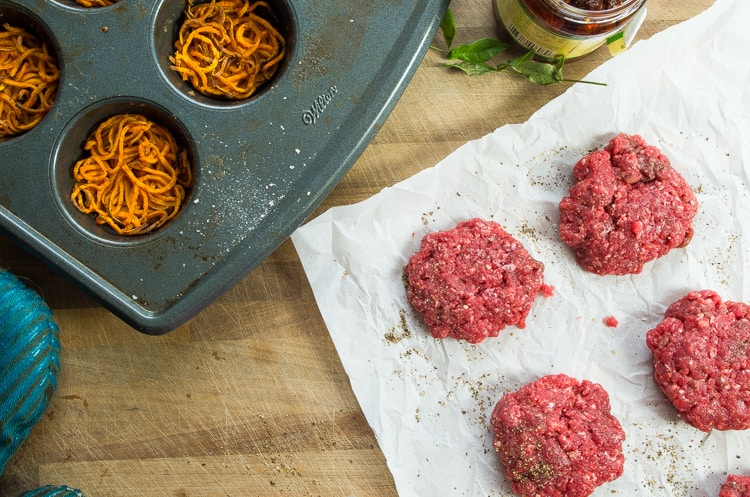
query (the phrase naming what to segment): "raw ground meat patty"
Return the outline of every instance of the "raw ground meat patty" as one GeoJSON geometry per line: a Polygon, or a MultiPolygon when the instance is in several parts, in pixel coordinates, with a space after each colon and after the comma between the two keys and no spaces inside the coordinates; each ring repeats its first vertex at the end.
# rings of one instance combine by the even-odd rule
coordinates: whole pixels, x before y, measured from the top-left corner
{"type": "Polygon", "coordinates": [[[686,181],[670,164],[669,159],[655,147],[647,144],[641,136],[620,134],[612,139],[604,149],[589,153],[574,165],[574,184],[559,204],[560,218],[559,234],[563,242],[575,250],[577,261],[590,272],[601,275],[611,274],[616,275],[641,273],[644,264],[664,255],[674,248],[686,246],[693,234],[692,220],[699,208],[694,193],[686,181]]]}
{"type": "Polygon", "coordinates": [[[491,420],[494,436],[493,444],[505,468],[505,473],[515,493],[525,497],[588,497],[596,487],[618,478],[623,473],[624,459],[622,448],[625,434],[618,420],[611,413],[608,393],[601,386],[586,380],[580,381],[563,374],[546,376],[502,397],[493,409],[491,420]]]}
{"type": "Polygon", "coordinates": [[[646,342],[654,357],[654,379],[668,399],[688,423],[703,431],[720,430],[738,430],[750,428],[750,308],[747,304],[729,301],[723,302],[719,295],[710,290],[692,291],[669,306],[661,323],[647,333],[646,342]]]}
{"type": "Polygon", "coordinates": [[[750,497],[750,477],[729,474],[725,482],[721,488],[718,497],[750,497]]]}
{"type": "Polygon", "coordinates": [[[507,325],[525,326],[525,320],[538,293],[551,294],[552,288],[543,284],[543,264],[533,259],[525,248],[496,222],[470,218],[450,230],[427,234],[421,241],[421,249],[411,256],[405,268],[408,301],[422,316],[432,335],[437,338],[453,337],[477,344],[488,337],[496,337],[507,325]]]}

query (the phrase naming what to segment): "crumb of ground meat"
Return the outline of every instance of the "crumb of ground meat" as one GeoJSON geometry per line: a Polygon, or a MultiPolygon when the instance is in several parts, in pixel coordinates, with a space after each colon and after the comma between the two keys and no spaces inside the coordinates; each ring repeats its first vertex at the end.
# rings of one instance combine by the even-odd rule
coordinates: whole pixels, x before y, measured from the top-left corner
{"type": "Polygon", "coordinates": [[[674,248],[687,246],[693,234],[692,220],[697,212],[698,206],[694,193],[686,181],[670,164],[669,159],[655,147],[649,145],[638,135],[619,134],[613,138],[604,149],[590,153],[577,162],[574,168],[574,184],[559,204],[560,218],[559,234],[565,244],[576,250],[576,259],[586,270],[599,275],[620,275],[641,273],[644,264],[664,255],[674,248]]]}
{"type": "Polygon", "coordinates": [[[688,423],[702,431],[721,430],[740,430],[750,428],[750,306],[739,302],[723,301],[715,291],[703,290],[689,293],[669,306],[661,323],[647,332],[646,343],[654,356],[654,379],[666,397],[688,423]]]}
{"type": "Polygon", "coordinates": [[[605,325],[609,327],[617,327],[619,323],[617,319],[613,316],[606,316],[603,321],[604,321],[605,325]]]}
{"type": "Polygon", "coordinates": [[[750,477],[731,474],[730,473],[721,488],[718,497],[750,497],[750,477]]]}
{"type": "Polygon", "coordinates": [[[420,250],[411,256],[405,268],[408,301],[422,316],[432,335],[437,338],[451,337],[477,344],[488,337],[495,337],[508,325],[525,328],[525,320],[538,293],[548,296],[552,294],[553,288],[543,282],[543,264],[533,259],[521,243],[504,230],[497,222],[471,219],[458,224],[454,229],[427,234],[422,240],[420,250]]]}
{"type": "Polygon", "coordinates": [[[586,380],[580,381],[563,374],[545,376],[501,398],[493,409],[491,420],[494,436],[493,445],[505,467],[505,472],[514,492],[524,497],[587,497],[601,484],[617,479],[623,473],[624,459],[622,448],[625,434],[619,422],[611,413],[609,396],[602,386],[586,380]]]}

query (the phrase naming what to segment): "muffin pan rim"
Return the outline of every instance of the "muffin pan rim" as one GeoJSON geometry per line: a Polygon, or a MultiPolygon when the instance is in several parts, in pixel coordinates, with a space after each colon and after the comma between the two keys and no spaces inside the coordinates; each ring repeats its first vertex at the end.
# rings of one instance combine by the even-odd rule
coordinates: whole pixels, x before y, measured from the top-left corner
{"type": "MultiPolygon", "coordinates": [[[[213,254],[206,250],[199,235],[194,234],[186,244],[195,242],[199,250],[190,255],[206,268],[180,281],[169,297],[148,303],[138,292],[116,288],[92,266],[80,260],[76,245],[80,240],[63,246],[46,232],[34,224],[51,201],[41,202],[39,208],[20,215],[12,209],[19,202],[4,202],[7,193],[0,192],[0,227],[19,243],[84,288],[105,306],[139,331],[150,334],[160,334],[170,331],[189,319],[248,273],[287,238],[320,203],[356,160],[392,109],[422,58],[447,6],[447,0],[438,4],[414,5],[404,23],[398,27],[397,40],[405,50],[397,52],[393,46],[379,55],[397,66],[374,65],[365,68],[383,80],[347,80],[346,66],[329,64],[327,70],[337,78],[325,74],[308,74],[293,83],[289,74],[276,83],[240,112],[245,117],[248,108],[267,108],[272,104],[282,104],[296,113],[275,122],[253,124],[269,137],[268,150],[287,150],[285,158],[273,165],[278,168],[258,177],[268,184],[257,186],[251,207],[259,206],[267,212],[251,220],[253,237],[260,237],[262,243],[248,245],[245,240],[227,240],[226,254],[213,254]],[[303,129],[313,137],[325,142],[305,159],[305,146],[291,140],[279,127],[301,127],[301,113],[312,100],[309,95],[321,95],[337,79],[342,82],[332,103],[320,113],[320,122],[303,129]],[[287,105],[286,96],[281,93],[298,87],[304,90],[312,89],[294,106],[287,105]],[[286,182],[285,167],[290,178],[286,190],[274,193],[270,185],[286,182]],[[269,207],[263,202],[274,204],[278,207],[269,207]],[[272,132],[264,126],[274,126],[272,132]]],[[[204,204],[219,187],[225,187],[219,173],[231,178],[231,171],[206,171],[203,166],[196,166],[207,181],[196,186],[195,199],[204,204]]],[[[307,62],[313,47],[300,40],[288,60],[289,71],[296,71],[298,63],[307,62]]],[[[85,105],[94,105],[99,99],[76,101],[68,88],[66,104],[76,103],[80,109],[57,117],[66,123],[85,105]]],[[[159,233],[142,244],[150,250],[169,243],[170,235],[159,233]]],[[[186,219],[187,209],[169,225],[179,224],[183,229],[196,219],[186,219]]],[[[107,244],[94,241],[84,251],[108,251],[107,244]]],[[[303,13],[308,5],[301,1],[292,4],[293,16],[303,13]]],[[[173,90],[162,88],[161,96],[171,92],[171,102],[186,101],[173,90]]],[[[0,142],[0,152],[18,153],[19,147],[0,142]]],[[[232,109],[210,109],[214,117],[232,114],[232,109]]],[[[0,8],[18,4],[23,8],[25,0],[10,1],[2,0],[0,8]]],[[[154,256],[144,267],[157,271],[158,257],[154,256]]],[[[197,150],[198,160],[218,159],[197,150]]],[[[310,27],[315,21],[302,17],[295,21],[310,27]]],[[[358,63],[364,56],[361,51],[352,55],[352,63],[358,63]]],[[[215,140],[215,135],[207,133],[193,140],[215,140]]],[[[152,25],[158,3],[150,11],[147,22],[152,25]]],[[[386,16],[397,12],[394,6],[383,6],[386,16]]],[[[148,5],[141,0],[121,0],[135,5],[148,5]]],[[[143,94],[121,96],[125,98],[143,98],[143,94]]],[[[380,28],[376,20],[374,28],[370,23],[365,31],[380,28]]],[[[136,252],[132,247],[120,247],[125,252],[136,252]]],[[[352,20],[342,19],[346,23],[361,20],[352,16],[352,20]]],[[[110,33],[94,34],[92,38],[109,35],[110,33]]],[[[186,131],[190,134],[199,128],[194,126],[186,131]]],[[[87,28],[98,30],[99,26],[90,24],[87,28]]],[[[45,22],[44,12],[36,16],[45,22]]],[[[50,32],[59,38],[52,25],[50,32]]],[[[349,7],[333,5],[332,9],[349,7]]]]}

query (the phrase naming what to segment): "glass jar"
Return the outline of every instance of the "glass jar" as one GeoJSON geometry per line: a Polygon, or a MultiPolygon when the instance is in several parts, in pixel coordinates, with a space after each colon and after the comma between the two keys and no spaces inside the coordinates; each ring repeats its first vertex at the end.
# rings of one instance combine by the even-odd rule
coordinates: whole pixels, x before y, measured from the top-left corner
{"type": "Polygon", "coordinates": [[[511,39],[527,50],[533,50],[542,59],[553,59],[560,56],[571,59],[587,55],[604,44],[609,39],[623,32],[631,20],[643,9],[644,13],[646,0],[623,0],[619,5],[603,10],[591,10],[575,7],[562,0],[494,0],[494,7],[498,22],[511,39]]]}

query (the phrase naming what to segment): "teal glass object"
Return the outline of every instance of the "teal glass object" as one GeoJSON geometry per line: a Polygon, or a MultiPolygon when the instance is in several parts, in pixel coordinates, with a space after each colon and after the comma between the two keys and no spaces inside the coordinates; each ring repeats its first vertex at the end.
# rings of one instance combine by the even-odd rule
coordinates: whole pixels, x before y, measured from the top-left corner
{"type": "Polygon", "coordinates": [[[58,327],[51,310],[40,296],[9,271],[0,270],[0,473],[1,475],[9,459],[27,438],[32,427],[38,422],[55,393],[60,366],[59,359],[60,348],[58,327]]]}
{"type": "Polygon", "coordinates": [[[17,497],[84,497],[83,493],[79,490],[71,488],[67,486],[56,486],[48,485],[35,490],[25,492],[17,497]]]}

